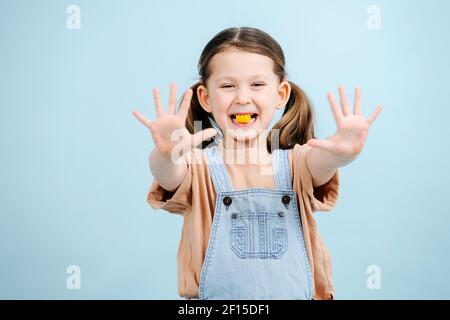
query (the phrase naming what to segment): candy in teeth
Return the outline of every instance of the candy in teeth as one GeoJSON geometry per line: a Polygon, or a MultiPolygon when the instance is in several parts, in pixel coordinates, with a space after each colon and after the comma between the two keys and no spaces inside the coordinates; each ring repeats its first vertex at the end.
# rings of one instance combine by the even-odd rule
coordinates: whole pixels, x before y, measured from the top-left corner
{"type": "Polygon", "coordinates": [[[236,121],[241,124],[245,124],[249,122],[250,122],[251,118],[251,115],[249,114],[238,114],[240,115],[236,115],[236,121]]]}
{"type": "Polygon", "coordinates": [[[232,114],[231,116],[232,120],[240,124],[246,124],[250,123],[252,119],[256,119],[257,114],[255,113],[248,113],[246,114],[232,114]]]}

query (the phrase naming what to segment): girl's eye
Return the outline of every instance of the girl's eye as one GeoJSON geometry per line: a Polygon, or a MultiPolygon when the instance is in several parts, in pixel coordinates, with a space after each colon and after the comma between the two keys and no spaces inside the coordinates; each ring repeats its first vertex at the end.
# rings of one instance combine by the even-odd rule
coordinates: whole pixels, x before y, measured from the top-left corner
{"type": "MultiPolygon", "coordinates": [[[[260,87],[261,86],[265,86],[265,83],[255,83],[252,85],[260,87]]],[[[234,87],[234,85],[222,85],[221,88],[229,88],[234,87]]]]}

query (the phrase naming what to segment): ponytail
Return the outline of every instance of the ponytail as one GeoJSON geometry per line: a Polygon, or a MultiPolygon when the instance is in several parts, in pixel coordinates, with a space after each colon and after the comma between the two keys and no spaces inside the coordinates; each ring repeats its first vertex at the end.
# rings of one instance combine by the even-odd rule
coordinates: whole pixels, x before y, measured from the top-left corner
{"type": "MultiPolygon", "coordinates": [[[[314,117],[312,103],[302,89],[292,81],[288,81],[291,86],[291,94],[281,119],[276,123],[272,129],[279,129],[279,149],[288,149],[293,148],[295,144],[305,144],[309,139],[314,138],[314,129],[313,125],[314,117]]],[[[268,134],[267,147],[270,153],[271,151],[272,131],[268,134]]]]}

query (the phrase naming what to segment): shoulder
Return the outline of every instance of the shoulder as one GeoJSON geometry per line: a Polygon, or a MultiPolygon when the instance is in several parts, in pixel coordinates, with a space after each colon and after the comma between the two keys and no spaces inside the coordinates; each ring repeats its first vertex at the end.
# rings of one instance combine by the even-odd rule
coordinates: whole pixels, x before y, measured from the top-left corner
{"type": "Polygon", "coordinates": [[[210,177],[209,166],[209,161],[210,157],[209,155],[212,150],[211,148],[207,148],[203,149],[199,148],[193,148],[188,152],[184,154],[184,158],[187,164],[189,173],[191,175],[192,181],[195,187],[208,183],[210,177]]]}
{"type": "Polygon", "coordinates": [[[301,144],[296,143],[292,148],[284,150],[288,153],[289,164],[290,162],[291,166],[291,169],[296,166],[297,166],[297,168],[300,163],[305,162],[305,157],[308,151],[312,149],[313,148],[306,144],[301,145],[301,144]]]}
{"type": "Polygon", "coordinates": [[[210,148],[201,149],[202,148],[197,148],[192,148],[189,152],[185,153],[183,157],[187,164],[191,166],[202,166],[206,165],[206,162],[208,158],[207,155],[211,150],[209,150],[210,148]]]}
{"type": "Polygon", "coordinates": [[[296,143],[292,149],[289,150],[292,150],[293,157],[297,157],[303,154],[305,154],[313,147],[311,147],[305,143],[306,144],[301,145],[301,144],[296,143]]]}

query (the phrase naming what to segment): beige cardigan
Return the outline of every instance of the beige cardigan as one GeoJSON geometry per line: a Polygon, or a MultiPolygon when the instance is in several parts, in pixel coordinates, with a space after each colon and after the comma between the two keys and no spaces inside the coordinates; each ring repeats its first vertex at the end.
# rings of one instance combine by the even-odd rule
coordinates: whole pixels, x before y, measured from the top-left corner
{"type": "MultiPolygon", "coordinates": [[[[177,257],[178,267],[178,289],[180,297],[193,298],[198,298],[198,293],[200,274],[207,248],[213,218],[216,195],[202,149],[194,148],[190,155],[194,161],[189,162],[187,172],[180,186],[173,192],[169,192],[161,187],[154,178],[146,199],[153,209],[161,209],[174,213],[181,214],[184,219],[177,257]]],[[[312,178],[306,163],[306,155],[311,146],[296,144],[289,152],[289,159],[293,181],[293,189],[297,195],[305,242],[313,273],[314,283],[313,299],[333,299],[334,289],[332,282],[332,273],[331,258],[327,249],[320,238],[313,215],[313,211],[329,211],[333,209],[338,198],[339,180],[339,171],[324,185],[314,188],[312,184],[312,178]]],[[[235,190],[260,187],[274,189],[273,175],[261,174],[260,167],[255,164],[225,164],[235,190]]]]}

